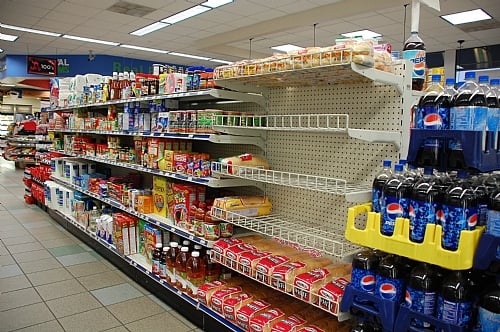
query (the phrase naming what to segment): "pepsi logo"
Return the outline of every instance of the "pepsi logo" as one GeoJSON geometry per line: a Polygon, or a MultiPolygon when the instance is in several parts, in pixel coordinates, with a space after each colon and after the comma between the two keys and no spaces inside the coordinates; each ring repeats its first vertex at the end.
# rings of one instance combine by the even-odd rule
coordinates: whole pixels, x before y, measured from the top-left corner
{"type": "Polygon", "coordinates": [[[365,291],[368,292],[373,292],[375,287],[375,276],[373,275],[366,275],[360,279],[360,288],[365,291]]]}
{"type": "Polygon", "coordinates": [[[476,225],[478,220],[478,214],[474,214],[470,216],[467,221],[468,225],[469,228],[471,229],[475,228],[476,225]]]}
{"type": "Polygon", "coordinates": [[[446,221],[446,219],[444,211],[441,209],[440,209],[436,211],[436,220],[438,224],[444,224],[446,221]]]}
{"type": "Polygon", "coordinates": [[[409,290],[406,290],[405,297],[405,302],[407,307],[411,307],[412,303],[412,301],[411,294],[407,291],[409,290]]]}
{"type": "Polygon", "coordinates": [[[403,215],[403,207],[398,203],[391,203],[387,205],[386,210],[386,211],[388,215],[391,219],[394,219],[403,215]]]}
{"type": "Polygon", "coordinates": [[[425,51],[418,51],[415,56],[411,61],[413,62],[414,66],[413,71],[415,75],[420,77],[425,75],[426,59],[425,55],[425,51]]]}
{"type": "Polygon", "coordinates": [[[408,214],[410,219],[414,219],[416,216],[415,210],[413,206],[414,205],[410,205],[408,209],[408,214]]]}
{"type": "Polygon", "coordinates": [[[397,293],[397,289],[396,288],[393,284],[387,283],[382,283],[379,288],[379,295],[384,299],[392,300],[396,298],[397,293]]]}
{"type": "Polygon", "coordinates": [[[437,128],[441,128],[443,123],[441,116],[437,113],[430,113],[432,114],[427,114],[424,118],[424,128],[428,128],[430,127],[437,128]]]}

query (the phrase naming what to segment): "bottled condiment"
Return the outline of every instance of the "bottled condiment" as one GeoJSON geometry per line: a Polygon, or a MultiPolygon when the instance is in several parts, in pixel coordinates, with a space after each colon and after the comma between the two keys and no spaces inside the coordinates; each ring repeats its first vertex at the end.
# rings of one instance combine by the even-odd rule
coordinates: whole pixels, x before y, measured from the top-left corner
{"type": "Polygon", "coordinates": [[[198,287],[205,282],[205,262],[201,259],[199,251],[193,251],[190,258],[188,260],[186,265],[187,289],[187,293],[192,296],[197,295],[198,291],[198,287]]]}
{"type": "Polygon", "coordinates": [[[214,241],[220,238],[220,222],[212,217],[211,213],[207,212],[205,216],[203,228],[204,230],[203,236],[206,240],[213,241],[214,241]]]}
{"type": "Polygon", "coordinates": [[[196,213],[195,215],[194,234],[199,237],[203,237],[204,235],[204,220],[207,212],[205,203],[200,203],[196,213]]]}
{"type": "Polygon", "coordinates": [[[180,250],[177,242],[170,242],[170,248],[167,253],[166,262],[166,268],[167,266],[166,275],[166,279],[170,284],[174,285],[176,281],[175,280],[175,268],[176,258],[180,250]]]}
{"type": "Polygon", "coordinates": [[[160,257],[160,270],[159,277],[162,279],[166,279],[167,275],[167,266],[166,264],[168,252],[170,248],[171,247],[166,246],[164,247],[163,248],[162,253],[160,257]]]}
{"type": "Polygon", "coordinates": [[[153,251],[152,258],[152,273],[156,275],[159,275],[160,273],[160,262],[162,251],[162,243],[156,243],[155,248],[153,251]]]}
{"type": "Polygon", "coordinates": [[[211,254],[211,250],[207,250],[206,255],[203,257],[205,262],[205,281],[208,282],[214,281],[219,279],[221,272],[221,268],[220,264],[216,262],[211,260],[210,256],[211,254]]]}
{"type": "Polygon", "coordinates": [[[199,205],[199,201],[196,200],[192,202],[192,203],[189,210],[188,222],[186,227],[189,232],[194,233],[195,227],[195,223],[197,210],[199,205]]]}
{"type": "Polygon", "coordinates": [[[175,275],[176,281],[175,285],[179,290],[183,291],[187,291],[187,262],[190,257],[189,248],[186,246],[182,246],[179,254],[177,255],[175,265],[175,275]]]}

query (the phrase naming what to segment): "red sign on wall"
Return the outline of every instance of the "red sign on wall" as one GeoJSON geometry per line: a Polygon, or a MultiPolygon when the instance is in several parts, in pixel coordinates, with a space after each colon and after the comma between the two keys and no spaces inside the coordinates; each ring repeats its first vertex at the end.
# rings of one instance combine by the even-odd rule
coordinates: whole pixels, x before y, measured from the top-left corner
{"type": "Polygon", "coordinates": [[[49,76],[57,76],[57,59],[29,56],[27,58],[27,72],[30,74],[35,74],[49,76]]]}

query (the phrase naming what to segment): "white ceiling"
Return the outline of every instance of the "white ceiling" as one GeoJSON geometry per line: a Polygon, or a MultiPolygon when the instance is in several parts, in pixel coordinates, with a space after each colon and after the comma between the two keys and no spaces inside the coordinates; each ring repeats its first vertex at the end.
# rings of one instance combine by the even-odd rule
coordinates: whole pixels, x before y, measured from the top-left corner
{"type": "MultiPolygon", "coordinates": [[[[252,59],[272,55],[271,46],[289,43],[306,47],[314,44],[314,24],[316,24],[316,46],[332,45],[341,33],[364,29],[370,29],[382,34],[384,41],[392,44],[394,50],[401,50],[404,38],[404,5],[412,0],[236,0],[232,3],[141,37],[133,36],[128,33],[202,2],[195,0],[144,0],[136,2],[144,6],[155,8],[153,12],[143,17],[137,17],[106,11],[119,0],[0,0],[0,23],[112,41],[233,61],[250,57],[250,39],[252,39],[252,59]]],[[[456,49],[458,45],[457,40],[465,40],[463,48],[500,44],[500,28],[467,33],[441,19],[440,15],[479,8],[483,8],[496,20],[500,20],[500,0],[441,0],[441,13],[422,5],[420,23],[420,34],[429,52],[456,49]]],[[[215,62],[208,62],[111,46],[102,45],[15,31],[0,28],[0,32],[19,35],[17,42],[0,41],[0,48],[4,50],[4,54],[88,54],[90,49],[95,54],[104,54],[186,65],[198,64],[216,66],[215,62]]],[[[409,34],[411,6],[407,6],[406,36],[409,34]]]]}

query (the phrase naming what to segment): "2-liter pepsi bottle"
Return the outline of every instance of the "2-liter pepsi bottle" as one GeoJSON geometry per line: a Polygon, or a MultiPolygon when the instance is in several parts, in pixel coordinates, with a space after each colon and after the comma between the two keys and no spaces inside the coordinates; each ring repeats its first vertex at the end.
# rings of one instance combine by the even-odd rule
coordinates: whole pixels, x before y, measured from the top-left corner
{"type": "Polygon", "coordinates": [[[391,160],[383,160],[383,168],[375,177],[372,187],[372,212],[381,212],[382,196],[383,187],[389,178],[392,174],[391,165],[391,160]]]}
{"type": "Polygon", "coordinates": [[[382,196],[381,217],[381,233],[389,236],[393,234],[396,220],[396,218],[403,217],[407,217],[408,209],[408,201],[410,185],[411,185],[405,178],[403,174],[403,165],[397,164],[395,166],[394,173],[387,181],[383,188],[382,196]]]}
{"type": "Polygon", "coordinates": [[[472,295],[471,286],[467,279],[467,271],[452,271],[444,280],[438,293],[436,310],[437,312],[437,318],[445,322],[460,326],[469,326],[472,319],[472,295]]]}
{"type": "Polygon", "coordinates": [[[426,60],[426,56],[425,45],[423,41],[419,36],[417,30],[412,30],[410,37],[406,41],[403,48],[403,59],[409,60],[413,63],[412,78],[412,90],[422,91],[424,86],[425,78],[426,60]]]}

